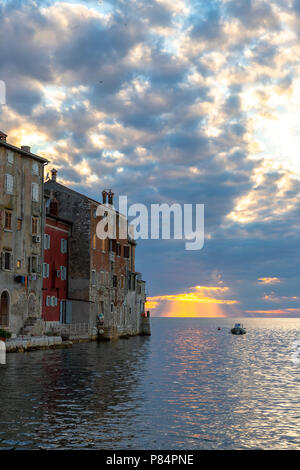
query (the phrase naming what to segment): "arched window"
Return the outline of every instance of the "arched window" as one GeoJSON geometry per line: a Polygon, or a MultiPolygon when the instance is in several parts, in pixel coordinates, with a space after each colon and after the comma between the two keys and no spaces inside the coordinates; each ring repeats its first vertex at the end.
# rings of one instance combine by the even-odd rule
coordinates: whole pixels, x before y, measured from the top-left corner
{"type": "Polygon", "coordinates": [[[0,325],[3,326],[8,326],[9,324],[9,295],[7,291],[3,291],[1,295],[0,306],[0,325]]]}

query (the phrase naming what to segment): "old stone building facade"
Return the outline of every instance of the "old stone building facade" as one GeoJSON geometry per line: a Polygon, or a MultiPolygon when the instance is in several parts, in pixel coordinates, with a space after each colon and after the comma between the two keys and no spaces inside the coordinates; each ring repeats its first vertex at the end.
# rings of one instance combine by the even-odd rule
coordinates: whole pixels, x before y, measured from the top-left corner
{"type": "MultiPolygon", "coordinates": [[[[89,325],[96,326],[98,316],[104,319],[103,335],[108,338],[124,335],[134,335],[142,332],[146,297],[145,290],[145,283],[141,278],[140,273],[135,272],[135,254],[136,242],[129,236],[125,239],[121,239],[117,230],[115,238],[102,240],[97,237],[96,232],[97,225],[101,218],[96,214],[100,203],[61,184],[56,181],[56,170],[52,170],[52,179],[45,183],[45,196],[57,204],[57,216],[72,223],[72,234],[68,241],[68,299],[72,304],[71,323],[89,323],[89,325]]],[[[102,203],[103,211],[112,210],[113,200],[113,192],[104,191],[102,203]]],[[[116,213],[117,227],[120,214],[116,213]]]]}
{"type": "Polygon", "coordinates": [[[8,328],[13,333],[19,334],[27,322],[31,322],[41,317],[42,285],[41,265],[43,252],[44,212],[43,198],[44,166],[48,163],[47,160],[32,153],[29,146],[19,148],[7,143],[7,135],[0,131],[0,248],[1,258],[0,281],[0,327],[8,328]]]}

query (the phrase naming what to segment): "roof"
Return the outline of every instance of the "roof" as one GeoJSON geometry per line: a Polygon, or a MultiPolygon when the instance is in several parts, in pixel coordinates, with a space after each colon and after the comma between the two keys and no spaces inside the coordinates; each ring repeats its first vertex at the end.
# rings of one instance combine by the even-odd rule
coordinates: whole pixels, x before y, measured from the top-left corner
{"type": "Polygon", "coordinates": [[[77,195],[98,205],[102,204],[100,202],[93,199],[83,194],[68,187],[50,179],[51,180],[46,181],[45,183],[45,187],[47,190],[47,185],[52,184],[64,189],[66,191],[77,195]]]}
{"type": "Polygon", "coordinates": [[[35,160],[37,160],[42,163],[47,163],[50,162],[46,159],[30,152],[28,152],[18,147],[12,145],[0,140],[0,145],[13,151],[35,160]]]}
{"type": "Polygon", "coordinates": [[[55,215],[46,213],[46,221],[47,219],[51,219],[57,221],[58,221],[67,225],[72,226],[73,224],[73,222],[63,218],[56,216],[55,215]]]}

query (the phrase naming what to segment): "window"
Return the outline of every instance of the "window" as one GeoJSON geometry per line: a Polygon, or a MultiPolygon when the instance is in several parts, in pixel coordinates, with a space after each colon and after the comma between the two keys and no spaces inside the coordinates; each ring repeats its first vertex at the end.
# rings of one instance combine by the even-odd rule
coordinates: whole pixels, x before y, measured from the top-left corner
{"type": "Polygon", "coordinates": [[[129,246],[124,246],[124,258],[129,258],[129,246]]]}
{"type": "Polygon", "coordinates": [[[110,239],[109,242],[109,251],[114,252],[116,252],[116,240],[114,240],[110,239]]]}
{"type": "Polygon", "coordinates": [[[95,251],[96,247],[96,234],[94,234],[93,237],[93,248],[95,251]]]}
{"type": "Polygon", "coordinates": [[[43,263],[43,278],[49,278],[49,264],[45,263],[43,263]]]}
{"type": "Polygon", "coordinates": [[[5,192],[8,194],[13,194],[14,188],[14,178],[13,176],[9,174],[5,174],[5,192]]]}
{"type": "Polygon", "coordinates": [[[4,228],[7,230],[12,230],[12,211],[8,210],[5,210],[4,217],[4,228]]]}
{"type": "Polygon", "coordinates": [[[4,270],[11,270],[12,268],[12,253],[10,252],[3,252],[2,257],[2,265],[4,270]]]}
{"type": "Polygon", "coordinates": [[[91,280],[92,286],[96,286],[96,271],[94,270],[93,269],[91,275],[91,280]]]}
{"type": "Polygon", "coordinates": [[[60,303],[60,322],[64,324],[66,323],[66,307],[67,303],[66,300],[61,300],[60,303]]]}
{"type": "Polygon", "coordinates": [[[117,243],[116,246],[116,252],[117,256],[121,256],[121,247],[120,243],[117,243]]]}
{"type": "Polygon", "coordinates": [[[38,218],[36,217],[32,217],[32,225],[31,227],[32,235],[37,235],[38,233],[38,218]]]}
{"type": "Polygon", "coordinates": [[[45,250],[50,248],[50,235],[46,234],[44,234],[44,248],[45,250]]]}
{"type": "Polygon", "coordinates": [[[67,270],[65,266],[61,266],[60,268],[61,274],[61,280],[65,281],[67,278],[67,270]]]}
{"type": "Polygon", "coordinates": [[[7,291],[3,291],[5,292],[2,292],[0,300],[0,325],[5,326],[9,326],[9,307],[10,299],[9,294],[7,291]]]}
{"type": "Polygon", "coordinates": [[[7,153],[7,162],[12,165],[14,164],[14,154],[12,150],[8,150],[7,153]]]}
{"type": "Polygon", "coordinates": [[[39,202],[39,184],[37,183],[32,183],[32,201],[37,202],[39,202]]]}
{"type": "Polygon", "coordinates": [[[115,275],[113,275],[113,287],[117,287],[117,276],[115,275]]]}
{"type": "Polygon", "coordinates": [[[57,305],[57,298],[54,296],[52,296],[51,299],[51,305],[52,307],[56,307],[57,305]]]}
{"type": "Polygon", "coordinates": [[[37,175],[39,175],[39,166],[37,162],[33,162],[32,165],[32,174],[37,175]]]}
{"type": "Polygon", "coordinates": [[[30,256],[28,259],[28,272],[31,273],[37,273],[38,271],[38,256],[30,256]]]}
{"type": "Polygon", "coordinates": [[[51,298],[52,297],[48,296],[46,298],[46,305],[47,307],[51,306],[51,298]]]}
{"type": "Polygon", "coordinates": [[[106,239],[105,241],[105,239],[101,239],[101,251],[105,252],[106,239]]]}
{"type": "Polygon", "coordinates": [[[61,253],[67,253],[67,240],[65,239],[61,239],[61,253]]]}
{"type": "Polygon", "coordinates": [[[113,303],[111,303],[111,313],[113,313],[114,307],[113,303]]]}
{"type": "Polygon", "coordinates": [[[17,229],[19,232],[22,228],[22,219],[19,218],[17,221],[17,229]]]}

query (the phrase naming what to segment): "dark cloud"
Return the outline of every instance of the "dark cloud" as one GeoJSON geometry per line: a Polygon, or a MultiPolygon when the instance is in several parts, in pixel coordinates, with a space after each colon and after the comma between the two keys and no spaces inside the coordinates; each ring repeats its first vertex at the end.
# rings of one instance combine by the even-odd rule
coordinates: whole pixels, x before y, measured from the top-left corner
{"type": "Polygon", "coordinates": [[[231,0],[227,5],[227,10],[230,16],[234,17],[240,20],[247,29],[257,29],[260,27],[271,27],[276,29],[280,29],[280,24],[273,11],[271,2],[264,0],[231,0]]]}
{"type": "MultiPolygon", "coordinates": [[[[281,296],[294,295],[298,288],[300,259],[298,253],[300,227],[299,182],[290,178],[284,190],[280,184],[284,171],[263,169],[264,160],[249,159],[249,121],[244,109],[243,93],[254,85],[260,84],[260,98],[264,99],[264,87],[276,84],[283,92],[292,89],[295,75],[290,59],[289,68],[277,70],[276,80],[272,74],[278,55],[278,46],[271,38],[282,28],[274,6],[292,12],[283,2],[267,2],[262,0],[204,1],[191,1],[189,13],[185,18],[177,3],[115,0],[111,5],[110,16],[105,18],[94,1],[78,2],[52,2],[10,1],[0,7],[1,24],[0,39],[0,78],[8,83],[8,109],[0,109],[1,129],[10,132],[28,125],[44,135],[47,143],[55,149],[52,156],[62,178],[70,183],[74,189],[99,199],[102,186],[113,187],[116,194],[127,194],[131,203],[205,203],[205,228],[208,238],[200,252],[184,251],[184,241],[143,241],[138,244],[137,269],[142,271],[152,295],[181,292],[195,285],[213,283],[217,272],[240,303],[241,311],[271,306],[263,297],[266,287],[257,284],[257,278],[264,276],[284,278],[290,281],[275,288],[281,296]],[[98,180],[94,185],[78,169],[84,160],[98,180]],[[263,75],[255,75],[256,67],[267,64],[270,70],[263,75]],[[231,25],[233,20],[239,20],[238,31],[231,25]],[[242,210],[238,204],[244,200],[249,201],[242,210]],[[242,214],[248,221],[237,219],[242,214]],[[263,176],[260,181],[256,175],[261,172],[263,176]]],[[[300,10],[297,0],[293,5],[295,11],[300,10]]]]}

